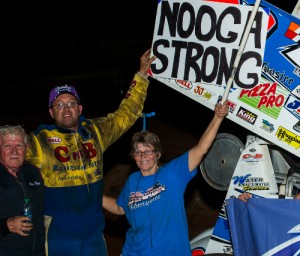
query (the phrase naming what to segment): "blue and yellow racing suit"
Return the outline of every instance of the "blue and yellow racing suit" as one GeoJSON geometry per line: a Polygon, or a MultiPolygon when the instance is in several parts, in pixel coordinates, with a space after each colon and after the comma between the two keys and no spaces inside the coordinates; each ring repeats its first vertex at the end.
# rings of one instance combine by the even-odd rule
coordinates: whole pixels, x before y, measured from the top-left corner
{"type": "Polygon", "coordinates": [[[105,117],[87,119],[81,115],[79,119],[79,127],[78,131],[69,130],[55,125],[42,125],[36,130],[30,134],[29,147],[27,153],[26,160],[40,168],[44,180],[45,192],[46,238],[46,248],[49,256],[88,255],[97,255],[102,256],[107,255],[106,245],[103,233],[105,222],[102,206],[103,182],[103,154],[106,149],[119,138],[141,117],[149,81],[137,73],[134,78],[126,95],[119,107],[114,113],[110,113],[105,117]]]}

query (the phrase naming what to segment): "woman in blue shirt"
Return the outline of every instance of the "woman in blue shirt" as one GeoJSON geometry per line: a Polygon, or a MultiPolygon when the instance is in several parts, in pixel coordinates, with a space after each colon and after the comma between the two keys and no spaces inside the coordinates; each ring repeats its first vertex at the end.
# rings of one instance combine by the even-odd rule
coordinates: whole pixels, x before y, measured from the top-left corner
{"type": "Polygon", "coordinates": [[[107,210],[115,214],[121,215],[125,214],[130,226],[126,234],[126,239],[122,251],[123,256],[143,255],[152,256],[178,256],[191,255],[191,252],[188,233],[188,226],[185,209],[184,200],[184,195],[188,182],[196,175],[199,164],[213,143],[223,119],[228,113],[227,100],[223,105],[219,103],[215,108],[215,114],[205,131],[196,145],[186,152],[163,166],[158,165],[162,153],[161,144],[159,138],[154,134],[148,131],[142,131],[135,134],[132,139],[131,150],[131,155],[140,170],[131,174],[128,179],[117,200],[107,196],[103,196],[103,207],[107,210]]]}

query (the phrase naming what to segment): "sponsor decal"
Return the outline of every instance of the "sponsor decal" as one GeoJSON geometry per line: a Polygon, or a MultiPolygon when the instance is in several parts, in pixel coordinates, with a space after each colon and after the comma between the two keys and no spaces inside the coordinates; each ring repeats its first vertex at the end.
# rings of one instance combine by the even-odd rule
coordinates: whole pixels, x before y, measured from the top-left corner
{"type": "Polygon", "coordinates": [[[288,94],[287,90],[284,90],[274,82],[275,83],[268,83],[260,84],[251,89],[241,89],[238,99],[243,102],[252,107],[262,112],[275,119],[277,119],[280,113],[282,107],[288,94]]]}
{"type": "Polygon", "coordinates": [[[33,181],[35,182],[29,182],[28,184],[30,187],[39,186],[42,184],[38,181],[33,181]]]}
{"type": "Polygon", "coordinates": [[[229,110],[230,113],[234,113],[235,110],[237,106],[237,104],[232,101],[228,100],[228,104],[229,110]]]}
{"type": "Polygon", "coordinates": [[[292,96],[290,96],[287,101],[285,107],[288,111],[292,113],[296,118],[300,119],[300,101],[294,97],[292,96]]]}
{"type": "Polygon", "coordinates": [[[84,178],[80,175],[69,175],[71,176],[66,176],[62,177],[60,176],[59,175],[58,180],[63,181],[79,180],[83,180],[84,178]]]}
{"type": "MultiPolygon", "coordinates": [[[[295,67],[295,70],[294,68],[293,74],[298,75],[296,76],[300,77],[300,67],[295,67]]],[[[298,84],[298,86],[299,86],[299,85],[298,84]]]]}
{"type": "Polygon", "coordinates": [[[204,99],[209,100],[215,95],[214,93],[206,89],[199,85],[197,85],[193,91],[194,93],[197,97],[202,96],[204,99]]]}
{"type": "Polygon", "coordinates": [[[300,25],[296,24],[295,22],[291,22],[284,36],[297,43],[299,43],[300,41],[300,25]]]}
{"type": "Polygon", "coordinates": [[[176,81],[176,85],[177,84],[182,88],[189,90],[192,89],[193,86],[191,82],[184,80],[174,80],[176,81]]]}
{"type": "Polygon", "coordinates": [[[263,154],[258,154],[260,153],[254,154],[250,154],[249,153],[242,155],[242,156],[241,160],[245,160],[256,161],[261,160],[263,158],[263,154]]]}
{"type": "Polygon", "coordinates": [[[48,143],[53,144],[58,144],[62,142],[62,139],[61,139],[57,137],[51,137],[47,139],[48,143]]]}
{"type": "Polygon", "coordinates": [[[298,132],[300,132],[300,121],[298,121],[293,127],[293,129],[297,131],[298,132]]]}
{"type": "Polygon", "coordinates": [[[282,141],[291,146],[295,148],[295,149],[299,149],[300,145],[300,136],[298,136],[292,132],[286,129],[281,126],[280,126],[277,131],[276,134],[277,138],[281,141],[282,141]]]}
{"type": "Polygon", "coordinates": [[[270,183],[265,181],[264,178],[260,177],[251,177],[249,176],[245,181],[242,186],[242,188],[244,191],[255,190],[269,190],[270,186],[270,183]]]}
{"type": "Polygon", "coordinates": [[[53,171],[63,172],[70,171],[82,171],[87,169],[86,165],[64,165],[66,166],[53,165],[53,171]]]}
{"type": "Polygon", "coordinates": [[[300,46],[299,48],[300,40],[300,25],[296,24],[295,22],[291,22],[289,26],[284,35],[287,38],[295,42],[296,44],[285,47],[283,51],[281,51],[281,53],[285,58],[289,60],[290,63],[299,69],[300,65],[299,55],[300,53],[300,46]]]}
{"type": "Polygon", "coordinates": [[[263,67],[262,65],[262,70],[263,70],[265,74],[274,79],[271,80],[274,80],[281,84],[286,84],[290,86],[294,81],[294,79],[285,74],[285,71],[276,70],[276,69],[271,67],[268,62],[264,62],[263,67]]]}
{"type": "MultiPolygon", "coordinates": [[[[212,99],[217,94],[210,90],[209,90],[202,85],[203,84],[197,83],[190,83],[187,81],[183,81],[188,83],[189,89],[193,89],[188,92],[192,94],[192,95],[203,99],[208,101],[212,99]]],[[[175,80],[178,81],[180,80],[175,80]]],[[[188,90],[187,87],[186,89],[188,90]]],[[[181,85],[180,87],[182,87],[181,85]]]]}
{"type": "MultiPolygon", "coordinates": [[[[292,90],[292,94],[300,99],[300,84],[299,84],[292,90]]],[[[300,68],[298,68],[299,74],[300,72],[300,68]]],[[[300,78],[300,75],[299,76],[300,78]]]]}
{"type": "Polygon", "coordinates": [[[241,106],[236,116],[253,125],[254,125],[255,122],[257,118],[257,115],[246,109],[242,107],[241,106]]]}
{"type": "MultiPolygon", "coordinates": [[[[251,174],[247,174],[244,176],[235,176],[231,179],[233,179],[233,183],[234,185],[238,185],[242,190],[243,192],[251,190],[269,190],[270,188],[270,183],[263,178],[265,177],[251,177],[251,174]]],[[[239,190],[237,187],[235,190],[239,190]]]]}
{"type": "Polygon", "coordinates": [[[275,130],[274,125],[267,120],[263,119],[262,122],[262,126],[259,128],[263,129],[263,130],[268,132],[271,133],[275,130]]]}
{"type": "Polygon", "coordinates": [[[97,152],[92,143],[88,142],[82,144],[82,152],[79,151],[73,152],[66,146],[57,146],[54,150],[54,154],[57,160],[61,162],[62,163],[66,163],[72,160],[73,159],[77,160],[83,158],[80,156],[84,155],[86,159],[91,159],[97,156],[97,152]]]}
{"type": "Polygon", "coordinates": [[[156,182],[154,185],[147,189],[148,190],[144,193],[140,192],[141,191],[132,192],[130,195],[129,199],[128,206],[130,209],[134,209],[142,207],[148,205],[157,200],[160,198],[160,194],[166,190],[165,185],[160,184],[160,182],[156,182]]]}

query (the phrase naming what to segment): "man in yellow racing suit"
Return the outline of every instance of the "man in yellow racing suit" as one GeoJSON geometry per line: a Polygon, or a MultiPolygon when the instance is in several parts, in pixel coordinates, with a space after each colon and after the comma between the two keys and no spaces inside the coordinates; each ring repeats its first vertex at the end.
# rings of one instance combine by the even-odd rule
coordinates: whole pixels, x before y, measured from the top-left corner
{"type": "Polygon", "coordinates": [[[49,113],[56,123],[52,125],[42,125],[30,134],[29,147],[27,153],[26,160],[40,168],[44,180],[45,190],[46,253],[50,256],[66,256],[95,255],[104,256],[108,254],[103,233],[105,222],[102,205],[103,185],[103,152],[127,131],[136,121],[141,116],[149,82],[147,78],[147,72],[155,58],[150,56],[150,48],[140,57],[140,69],[134,77],[126,96],[121,102],[119,107],[114,113],[110,113],[105,117],[88,119],[81,115],[82,111],[82,106],[76,89],[69,85],[58,86],[52,89],[49,99],[49,113]]]}

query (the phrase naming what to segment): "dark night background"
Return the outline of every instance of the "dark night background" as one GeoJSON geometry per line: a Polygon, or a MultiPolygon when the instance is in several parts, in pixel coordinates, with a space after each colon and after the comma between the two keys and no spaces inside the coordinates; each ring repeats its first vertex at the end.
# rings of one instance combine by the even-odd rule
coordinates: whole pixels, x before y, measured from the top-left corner
{"type": "MultiPolygon", "coordinates": [[[[20,4],[12,3],[1,8],[0,86],[1,94],[0,103],[1,115],[0,124],[22,124],[27,131],[35,130],[40,123],[52,123],[47,107],[49,92],[53,85],[64,83],[76,85],[84,107],[83,115],[87,117],[96,117],[115,110],[126,92],[134,74],[139,68],[140,57],[151,45],[156,13],[157,1],[151,0],[138,1],[132,1],[72,3],[63,5],[51,2],[41,5],[28,2],[20,4]]],[[[213,112],[200,104],[177,92],[152,78],[144,109],[144,113],[156,112],[156,116],[147,120],[147,128],[156,132],[161,136],[165,135],[159,128],[157,121],[162,120],[172,127],[194,135],[196,139],[205,128],[213,112]]],[[[129,142],[133,132],[142,129],[142,120],[141,118],[127,134],[111,147],[110,151],[118,150],[119,161],[123,160],[122,156],[126,156],[129,149],[129,142]]],[[[244,142],[249,131],[226,119],[219,132],[231,133],[237,136],[244,142]]],[[[291,13],[297,1],[279,1],[273,0],[269,2],[290,13],[291,13]]],[[[180,152],[192,145],[185,145],[180,152]]],[[[110,156],[116,160],[115,156],[110,156]]]]}
{"type": "MultiPolygon", "coordinates": [[[[90,118],[105,115],[109,112],[116,110],[129,86],[134,74],[139,68],[140,57],[151,45],[156,13],[157,1],[151,0],[140,0],[142,1],[76,2],[65,3],[47,2],[34,4],[29,2],[15,2],[1,6],[0,47],[0,107],[1,111],[0,125],[9,124],[21,124],[29,132],[37,128],[40,123],[53,123],[48,113],[48,96],[51,88],[57,84],[65,83],[74,85],[77,89],[83,105],[83,115],[90,118]]],[[[145,104],[144,113],[155,112],[155,116],[147,119],[147,129],[156,133],[161,139],[164,150],[162,161],[167,161],[194,145],[205,128],[213,115],[212,111],[182,94],[155,80],[151,79],[145,104]]],[[[143,122],[141,118],[127,133],[106,151],[104,157],[105,170],[109,170],[116,164],[129,162],[128,155],[132,134],[142,129],[143,122]]],[[[191,186],[204,187],[205,191],[202,195],[206,202],[213,202],[217,210],[215,217],[223,202],[225,195],[225,191],[216,191],[209,187],[199,175],[191,182],[191,186]]],[[[237,124],[225,119],[219,131],[221,133],[230,133],[238,137],[245,144],[247,135],[252,133],[237,124]]],[[[111,234],[113,242],[119,235],[122,244],[126,227],[125,222],[112,221],[108,219],[107,237],[111,234]],[[119,234],[109,230],[120,230],[123,224],[123,231],[119,234]]],[[[297,1],[272,0],[273,5],[291,13],[297,1]]],[[[203,222],[200,215],[194,218],[196,223],[210,224],[207,220],[203,222]]],[[[199,227],[195,225],[196,230],[192,235],[198,234],[199,227]]],[[[112,243],[111,248],[117,247],[116,243],[112,243]]]]}

